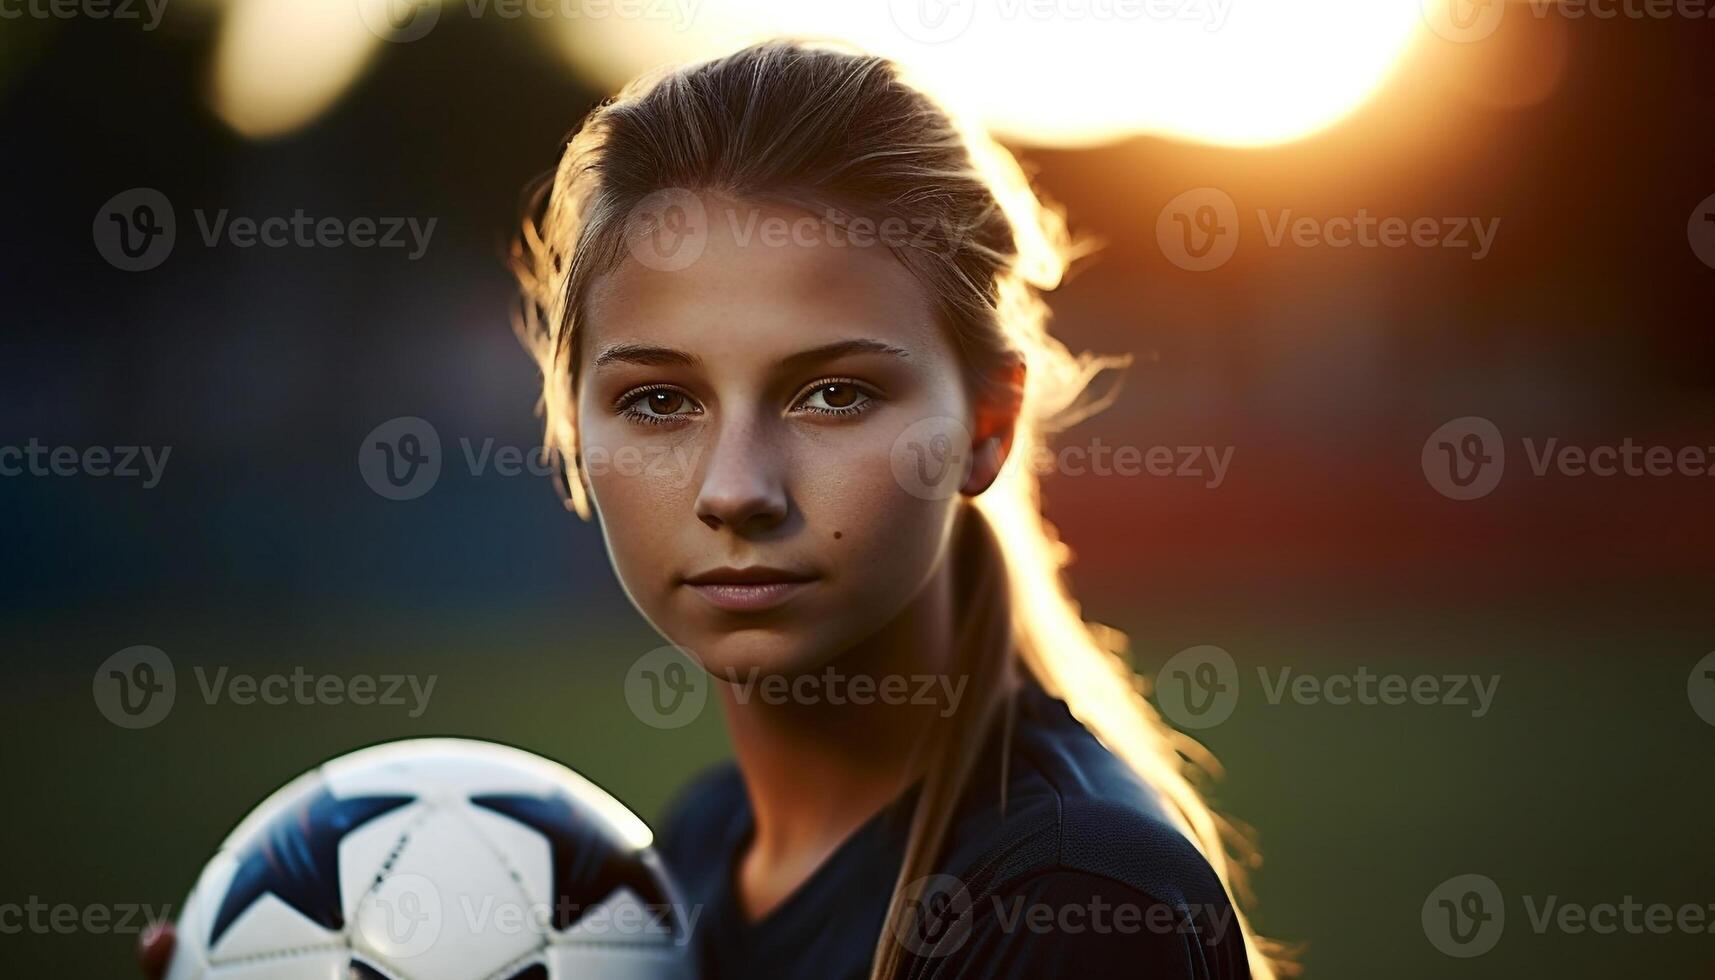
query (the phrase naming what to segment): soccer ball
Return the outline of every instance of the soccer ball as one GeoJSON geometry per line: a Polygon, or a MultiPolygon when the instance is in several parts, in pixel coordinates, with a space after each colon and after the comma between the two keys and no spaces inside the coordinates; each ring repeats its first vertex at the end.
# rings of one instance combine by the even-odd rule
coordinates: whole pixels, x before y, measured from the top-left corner
{"type": "Polygon", "coordinates": [[[689,980],[694,977],[685,908],[651,848],[651,833],[627,808],[569,769],[521,750],[464,739],[416,739],[375,746],[332,760],[280,788],[238,825],[203,871],[182,911],[169,980],[689,980]]]}

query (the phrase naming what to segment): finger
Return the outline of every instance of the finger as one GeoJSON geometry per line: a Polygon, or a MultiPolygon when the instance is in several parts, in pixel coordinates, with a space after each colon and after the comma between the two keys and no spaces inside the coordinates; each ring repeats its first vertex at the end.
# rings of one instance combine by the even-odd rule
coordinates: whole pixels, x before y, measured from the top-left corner
{"type": "Polygon", "coordinates": [[[154,923],[145,930],[140,938],[138,948],[138,958],[144,976],[152,980],[160,980],[165,976],[175,943],[175,937],[171,923],[154,923]]]}

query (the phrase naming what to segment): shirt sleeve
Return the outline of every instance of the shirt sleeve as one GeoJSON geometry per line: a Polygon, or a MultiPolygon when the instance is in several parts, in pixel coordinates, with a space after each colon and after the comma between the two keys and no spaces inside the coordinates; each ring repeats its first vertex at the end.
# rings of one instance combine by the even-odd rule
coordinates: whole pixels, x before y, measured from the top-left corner
{"type": "Polygon", "coordinates": [[[1110,980],[1243,980],[1250,976],[1242,936],[1229,902],[1208,908],[1169,905],[1112,878],[1079,871],[1057,869],[1031,874],[971,903],[968,927],[957,925],[931,947],[919,947],[906,974],[916,980],[1110,980]]]}

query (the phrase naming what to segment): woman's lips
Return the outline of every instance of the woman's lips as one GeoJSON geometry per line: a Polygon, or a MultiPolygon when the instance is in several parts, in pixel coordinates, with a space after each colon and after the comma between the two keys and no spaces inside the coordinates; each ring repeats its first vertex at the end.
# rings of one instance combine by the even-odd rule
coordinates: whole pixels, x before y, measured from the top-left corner
{"type": "Polygon", "coordinates": [[[731,612],[759,612],[777,607],[812,584],[815,580],[753,583],[685,583],[716,607],[731,612]]]}

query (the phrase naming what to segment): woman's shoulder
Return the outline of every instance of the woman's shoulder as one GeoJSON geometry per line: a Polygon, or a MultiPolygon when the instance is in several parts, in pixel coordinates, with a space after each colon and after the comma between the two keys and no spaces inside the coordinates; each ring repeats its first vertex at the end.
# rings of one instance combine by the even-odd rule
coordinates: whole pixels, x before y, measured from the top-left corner
{"type": "MultiPolygon", "coordinates": [[[[966,948],[919,976],[974,976],[1005,964],[1009,972],[1034,963],[1022,975],[1057,976],[1076,966],[1077,976],[1140,975],[1210,977],[1247,976],[1243,939],[1229,896],[1208,860],[1171,818],[1162,796],[1081,726],[1063,702],[1030,683],[1020,692],[1002,807],[998,779],[985,780],[980,768],[969,800],[960,810],[934,887],[956,893],[941,907],[970,909],[966,948]],[[1066,963],[1043,973],[1058,956],[1066,963]]],[[[991,752],[980,765],[996,765],[999,755],[991,752]]]]}

